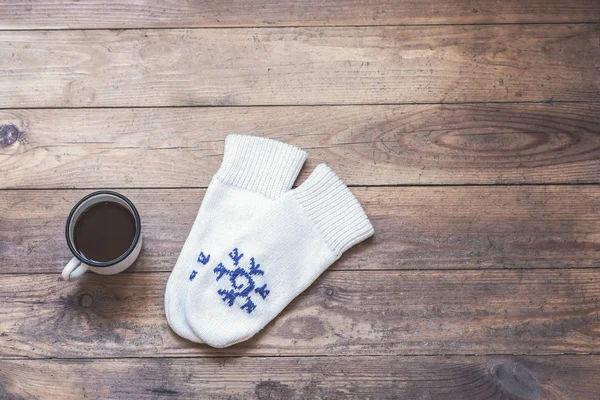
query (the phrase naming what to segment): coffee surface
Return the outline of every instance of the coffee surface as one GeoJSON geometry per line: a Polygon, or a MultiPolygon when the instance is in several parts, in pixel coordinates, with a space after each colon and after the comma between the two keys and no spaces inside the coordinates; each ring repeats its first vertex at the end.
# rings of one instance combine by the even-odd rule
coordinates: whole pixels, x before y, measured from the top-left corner
{"type": "Polygon", "coordinates": [[[133,242],[136,230],[136,226],[134,217],[127,208],[113,202],[102,202],[94,205],[81,214],[75,225],[73,236],[76,249],[87,259],[100,262],[105,262],[113,260],[125,253],[133,242]]]}

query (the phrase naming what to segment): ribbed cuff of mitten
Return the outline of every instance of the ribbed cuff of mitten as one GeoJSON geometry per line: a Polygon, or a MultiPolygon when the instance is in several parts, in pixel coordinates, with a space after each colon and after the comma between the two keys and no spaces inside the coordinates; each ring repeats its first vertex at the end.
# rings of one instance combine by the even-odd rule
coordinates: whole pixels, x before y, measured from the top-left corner
{"type": "Polygon", "coordinates": [[[313,172],[308,179],[293,192],[295,198],[322,235],[327,243],[338,257],[347,249],[373,235],[374,229],[359,202],[348,188],[326,164],[320,164],[313,172]]]}
{"type": "Polygon", "coordinates": [[[291,188],[306,158],[306,152],[294,146],[274,140],[254,136],[233,134],[226,137],[225,142],[224,158],[216,176],[221,182],[240,187],[252,191],[257,192],[274,199],[278,197],[291,188]]]}

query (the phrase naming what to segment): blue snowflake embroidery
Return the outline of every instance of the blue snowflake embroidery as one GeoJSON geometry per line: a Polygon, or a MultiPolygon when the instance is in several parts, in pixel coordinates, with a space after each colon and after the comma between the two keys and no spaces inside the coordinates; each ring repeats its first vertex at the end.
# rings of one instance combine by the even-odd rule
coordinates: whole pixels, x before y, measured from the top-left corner
{"type": "Polygon", "coordinates": [[[191,281],[197,276],[198,272],[195,270],[193,270],[189,277],[190,282],[191,281]]]}
{"type": "Polygon", "coordinates": [[[258,277],[264,276],[264,271],[260,269],[260,265],[255,260],[252,256],[247,267],[240,266],[240,261],[244,255],[235,248],[229,254],[235,268],[229,269],[223,263],[219,263],[213,270],[216,276],[217,283],[224,277],[230,278],[221,282],[228,282],[229,288],[218,289],[217,292],[221,297],[223,302],[232,308],[236,299],[245,300],[244,304],[239,307],[243,310],[250,314],[257,308],[252,297],[254,293],[258,294],[264,301],[271,292],[265,282],[261,287],[257,287],[255,280],[258,277]]]}
{"type": "MultiPolygon", "coordinates": [[[[201,251],[197,259],[198,262],[204,265],[205,265],[209,262],[210,258],[210,254],[205,255],[202,251],[201,251]]],[[[189,280],[192,281],[196,277],[198,273],[196,270],[192,270],[191,275],[190,273],[189,280]]]]}
{"type": "Polygon", "coordinates": [[[229,254],[230,258],[232,259],[235,266],[237,266],[238,265],[240,260],[243,256],[245,254],[239,254],[237,248],[235,248],[229,254]]]}
{"type": "Polygon", "coordinates": [[[205,265],[209,262],[210,258],[210,254],[206,255],[201,251],[198,257],[197,261],[202,264],[205,265]]]}

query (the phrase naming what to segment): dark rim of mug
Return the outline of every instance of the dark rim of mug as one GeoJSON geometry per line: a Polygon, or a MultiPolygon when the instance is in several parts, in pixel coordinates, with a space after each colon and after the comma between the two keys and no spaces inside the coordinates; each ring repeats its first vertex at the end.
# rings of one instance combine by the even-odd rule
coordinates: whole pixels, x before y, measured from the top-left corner
{"type": "Polygon", "coordinates": [[[137,210],[132,202],[127,198],[119,193],[112,191],[103,190],[91,193],[80,199],[72,209],[67,219],[65,230],[67,245],[75,257],[81,262],[94,267],[108,267],[116,264],[128,257],[136,247],[141,234],[141,221],[137,210]],[[105,262],[100,262],[88,259],[84,257],[79,253],[70,239],[69,234],[69,228],[74,214],[79,206],[89,199],[99,195],[111,195],[119,198],[126,202],[133,212],[136,226],[136,231],[133,242],[124,254],[113,260],[105,262]]]}

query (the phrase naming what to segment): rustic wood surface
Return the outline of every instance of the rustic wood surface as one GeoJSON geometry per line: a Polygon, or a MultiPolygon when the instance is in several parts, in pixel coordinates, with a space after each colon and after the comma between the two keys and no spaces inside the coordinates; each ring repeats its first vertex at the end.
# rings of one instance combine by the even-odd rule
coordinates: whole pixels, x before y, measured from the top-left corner
{"type": "Polygon", "coordinates": [[[252,339],[225,349],[216,349],[192,343],[178,337],[169,328],[163,311],[164,293],[168,272],[123,274],[108,279],[91,273],[76,283],[65,284],[56,274],[14,275],[0,274],[0,312],[3,317],[0,323],[0,357],[62,358],[115,357],[222,356],[407,355],[474,354],[531,354],[596,353],[600,335],[600,317],[598,311],[598,299],[600,292],[600,272],[596,269],[566,269],[560,270],[423,271],[328,271],[287,307],[283,313],[252,339]]]}
{"type": "Polygon", "coordinates": [[[207,1],[163,0],[139,0],[135,2],[116,2],[108,0],[36,0],[33,4],[26,0],[12,0],[0,2],[0,28],[7,29],[116,28],[143,28],[265,26],[399,25],[416,24],[458,24],[543,22],[548,23],[600,22],[600,5],[595,0],[570,0],[565,2],[542,0],[481,0],[475,1],[453,0],[439,1],[435,0],[415,1],[371,0],[366,3],[349,0],[281,0],[276,2],[267,0],[207,1]]]}
{"type": "Polygon", "coordinates": [[[15,360],[0,361],[0,375],[6,377],[6,386],[0,388],[0,395],[5,394],[14,398],[38,398],[50,395],[64,400],[88,398],[113,398],[140,399],[173,398],[198,399],[198,387],[202,387],[201,398],[242,399],[254,398],[259,400],[286,399],[290,400],[347,398],[404,399],[488,400],[493,399],[587,399],[590,393],[600,393],[600,381],[585,378],[596,373],[600,365],[600,356],[549,356],[399,357],[359,357],[314,357],[252,357],[234,358],[174,359],[147,360],[143,359],[31,361],[15,360]],[[115,384],[131,376],[136,376],[125,384],[115,384]],[[256,371],[261,371],[260,377],[256,377],[256,371]],[[59,379],[67,375],[69,380],[59,379]]]}
{"type": "Polygon", "coordinates": [[[8,0],[0,3],[0,399],[128,399],[191,398],[224,399],[597,399],[600,386],[600,2],[588,0],[368,1],[334,0],[232,1],[138,0],[131,3],[100,0],[8,0]],[[228,133],[246,133],[278,139],[305,148],[310,155],[299,182],[319,163],[326,162],[349,184],[375,224],[376,236],[351,249],[252,340],[222,350],[180,339],[169,328],[162,309],[165,284],[223,152],[223,140],[228,133]],[[105,277],[88,273],[81,281],[64,283],[58,274],[71,256],[63,239],[66,215],[79,198],[97,188],[117,189],[135,201],[143,220],[144,249],[138,262],[122,275],[105,277]]]}
{"type": "MultiPolygon", "coordinates": [[[[376,230],[376,236],[350,250],[330,268],[338,270],[451,269],[545,268],[597,268],[600,264],[600,235],[598,231],[598,214],[600,210],[600,187],[596,185],[558,186],[462,187],[434,187],[356,188],[352,189],[371,218],[376,230]]],[[[3,273],[56,273],[71,257],[62,240],[66,215],[78,200],[90,190],[12,190],[0,192],[0,263],[3,273]]],[[[204,189],[127,189],[121,191],[135,203],[142,216],[144,250],[136,263],[128,272],[167,272],[172,269],[193,222],[204,194],[204,189]]]]}
{"type": "Polygon", "coordinates": [[[0,110],[0,124],[13,125],[21,134],[21,139],[11,146],[0,149],[0,169],[4,170],[0,184],[2,188],[153,187],[206,187],[221,160],[224,137],[230,133],[254,133],[295,144],[311,153],[301,180],[319,163],[326,162],[351,185],[542,183],[600,183],[600,103],[567,103],[563,104],[483,104],[315,107],[270,107],[111,109],[0,110]]]}
{"type": "Polygon", "coordinates": [[[526,101],[600,101],[600,29],[598,24],[564,25],[541,25],[293,28],[126,30],[0,32],[0,56],[5,79],[0,79],[0,107],[100,107],[230,105],[276,105],[462,102],[483,101],[507,102],[526,101]]]}

